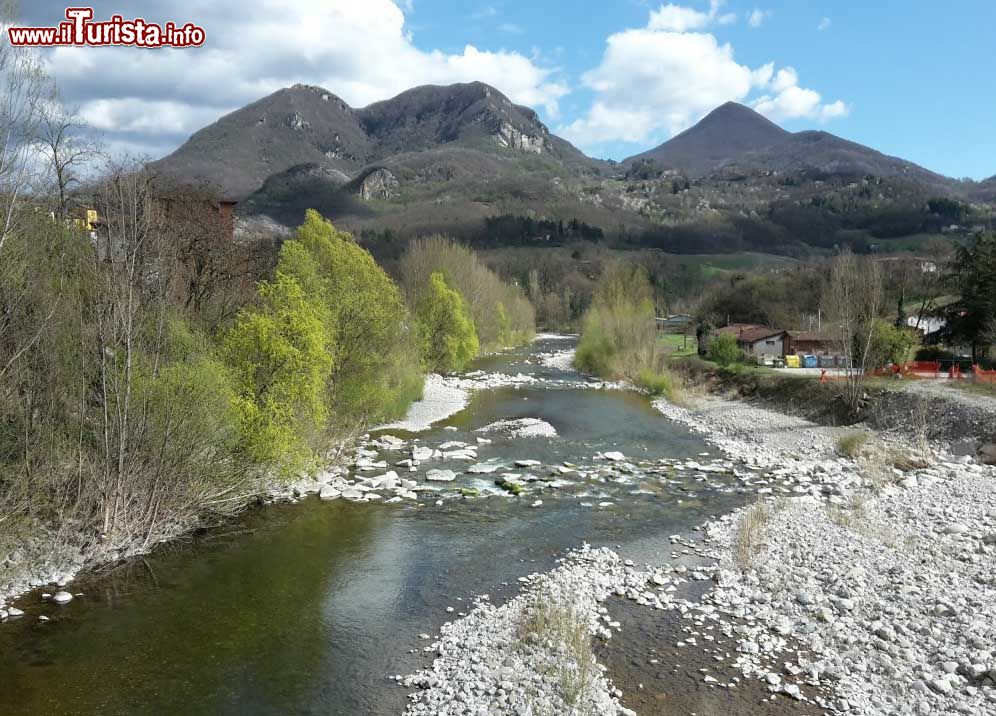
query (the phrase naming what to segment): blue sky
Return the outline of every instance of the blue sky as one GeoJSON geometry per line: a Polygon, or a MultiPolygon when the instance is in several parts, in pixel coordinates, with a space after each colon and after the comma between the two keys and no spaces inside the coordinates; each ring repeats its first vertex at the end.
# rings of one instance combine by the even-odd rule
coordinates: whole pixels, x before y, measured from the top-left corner
{"type": "MultiPolygon", "coordinates": [[[[782,0],[755,3],[730,0],[723,9],[738,15],[736,22],[706,29],[722,43],[731,43],[736,61],[753,68],[771,61],[797,69],[801,82],[826,98],[840,99],[849,106],[848,115],[823,122],[803,118],[778,120],[788,130],[820,128],[918,163],[930,169],[955,177],[985,178],[996,174],[996,3],[986,0],[959,0],[942,4],[913,0],[892,0],[817,2],[782,0]],[[755,9],[766,13],[759,27],[753,28],[745,20],[755,9]]],[[[417,0],[408,19],[417,45],[453,50],[468,42],[492,49],[504,47],[528,54],[536,51],[562,70],[569,84],[577,88],[581,75],[599,63],[609,34],[646,25],[648,14],[661,4],[633,1],[590,3],[565,2],[514,0],[481,4],[477,8],[451,0],[417,0]]],[[[555,119],[540,111],[553,128],[583,113],[593,93],[581,86],[560,103],[563,117],[555,119]]],[[[586,147],[590,150],[616,159],[633,154],[641,146],[615,141],[586,147]]],[[[675,3],[706,11],[706,2],[675,3]]]]}
{"type": "MultiPolygon", "coordinates": [[[[596,3],[561,0],[294,0],[204,4],[196,0],[135,0],[94,5],[96,20],[118,13],[151,21],[192,21],[205,27],[208,41],[199,49],[61,48],[44,54],[66,100],[77,107],[112,150],[156,157],[172,150],[196,129],[255,99],[297,82],[321,85],[358,107],[418,84],[481,80],[496,86],[515,101],[535,107],[549,127],[594,156],[620,159],[660,143],[727,99],[749,104],[790,130],[820,128],[955,177],[985,178],[996,174],[995,3],[985,0],[959,0],[945,4],[891,0],[760,0],[684,0],[671,3],[611,0],[596,3]]],[[[56,24],[66,3],[38,0],[25,5],[25,20],[33,24],[56,24]]]]}

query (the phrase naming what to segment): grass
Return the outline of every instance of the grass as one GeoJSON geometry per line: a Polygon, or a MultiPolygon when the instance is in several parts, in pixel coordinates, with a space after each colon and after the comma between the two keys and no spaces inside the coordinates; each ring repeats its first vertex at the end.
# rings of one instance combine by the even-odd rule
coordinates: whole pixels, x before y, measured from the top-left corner
{"type": "Polygon", "coordinates": [[[845,528],[859,531],[865,528],[868,523],[867,503],[868,499],[866,495],[854,494],[846,506],[831,505],[827,507],[829,519],[836,524],[845,528]]]}
{"type": "Polygon", "coordinates": [[[594,683],[599,671],[592,648],[591,633],[586,620],[568,607],[554,604],[549,595],[537,594],[527,606],[518,627],[517,637],[521,644],[535,643],[549,650],[555,657],[554,675],[562,698],[572,714],[587,716],[588,709],[584,703],[584,696],[594,683]]]}
{"type": "Polygon", "coordinates": [[[680,358],[695,355],[697,352],[697,342],[694,336],[686,336],[682,334],[673,334],[661,333],[658,339],[658,342],[668,358],[680,358]]]}
{"type": "Polygon", "coordinates": [[[992,398],[996,398],[996,382],[989,383],[983,382],[976,382],[972,380],[952,381],[946,384],[956,389],[972,394],[986,396],[992,398]]]}
{"type": "Polygon", "coordinates": [[[842,456],[854,459],[859,456],[869,440],[869,434],[862,432],[855,432],[839,437],[836,442],[836,451],[842,456]]]}
{"type": "Polygon", "coordinates": [[[764,545],[764,533],[774,514],[784,506],[780,503],[767,502],[760,499],[744,511],[738,525],[734,543],[734,558],[738,566],[745,570],[750,569],[764,545]]]}

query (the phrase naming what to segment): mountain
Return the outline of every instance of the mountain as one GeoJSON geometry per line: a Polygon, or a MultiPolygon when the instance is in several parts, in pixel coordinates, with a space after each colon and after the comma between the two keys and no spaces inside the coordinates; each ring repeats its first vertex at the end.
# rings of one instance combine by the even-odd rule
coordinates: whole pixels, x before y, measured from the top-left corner
{"type": "Polygon", "coordinates": [[[748,107],[734,102],[727,102],[711,112],[695,125],[655,148],[624,160],[623,164],[652,160],[663,168],[677,170],[690,175],[703,175],[751,151],[761,148],[782,145],[793,135],[748,107]]]}
{"type": "Polygon", "coordinates": [[[734,102],[728,102],[711,112],[695,125],[655,148],[624,160],[623,164],[630,165],[645,160],[653,160],[660,168],[676,170],[690,176],[699,177],[726,170],[745,172],[806,172],[829,175],[859,177],[866,176],[907,178],[937,190],[957,190],[957,182],[905,160],[887,155],[870,148],[823,131],[788,132],[750,108],[734,102]]]}
{"type": "Polygon", "coordinates": [[[743,251],[805,255],[847,245],[858,251],[914,250],[924,242],[991,222],[996,195],[996,177],[983,182],[957,181],[823,131],[788,132],[746,106],[728,102],[661,146],[619,163],[592,159],[548,130],[532,109],[514,104],[498,90],[480,82],[442,86],[421,86],[363,108],[353,108],[325,88],[298,85],[277,91],[202,128],[172,154],[154,163],[152,168],[185,182],[207,182],[237,202],[241,221],[289,227],[300,223],[306,209],[313,207],[382,252],[400,253],[409,238],[442,232],[480,247],[537,246],[593,239],[623,248],[650,248],[672,253],[715,253],[743,251]]]}
{"type": "Polygon", "coordinates": [[[268,178],[299,166],[317,167],[340,172],[352,178],[369,166],[403,153],[429,151],[454,145],[492,153],[506,149],[514,155],[544,155],[574,171],[589,170],[599,164],[563,140],[551,134],[532,109],[516,105],[497,90],[479,81],[465,84],[416,87],[393,98],[356,110],[326,89],[300,84],[281,90],[229,114],[197,132],[173,153],[152,165],[156,170],[187,181],[207,182],[219,189],[224,196],[240,200],[263,187],[268,178]]]}

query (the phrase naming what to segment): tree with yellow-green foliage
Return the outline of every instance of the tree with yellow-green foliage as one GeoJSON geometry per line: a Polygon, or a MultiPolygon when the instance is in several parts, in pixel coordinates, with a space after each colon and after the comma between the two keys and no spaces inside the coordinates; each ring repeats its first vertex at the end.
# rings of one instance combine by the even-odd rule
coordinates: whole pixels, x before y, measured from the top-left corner
{"type": "Polygon", "coordinates": [[[324,448],[329,436],[403,413],[409,403],[420,396],[422,379],[419,362],[406,326],[407,312],[397,286],[349,234],[339,232],[317,212],[309,210],[294,239],[285,242],[281,249],[274,281],[260,284],[258,305],[243,312],[225,340],[226,357],[239,379],[238,407],[245,449],[256,460],[299,469],[324,448]]]}
{"type": "Polygon", "coordinates": [[[237,396],[235,401],[244,449],[255,461],[279,464],[289,470],[304,468],[313,458],[314,436],[321,430],[327,418],[327,409],[323,399],[333,348],[330,344],[329,318],[323,306],[310,300],[298,280],[278,271],[275,280],[259,284],[259,305],[243,311],[224,340],[224,354],[236,377],[237,396]]]}
{"type": "Polygon", "coordinates": [[[465,300],[457,290],[449,287],[442,273],[433,272],[416,310],[416,323],[423,363],[428,370],[438,372],[450,372],[462,369],[475,357],[479,349],[478,337],[465,300]]]}
{"type": "Polygon", "coordinates": [[[327,388],[328,409],[338,420],[348,422],[378,420],[398,412],[397,396],[399,392],[410,400],[418,397],[422,387],[417,361],[412,360],[406,326],[407,311],[398,287],[367,251],[358,245],[350,234],[338,231],[316,211],[309,210],[294,240],[286,242],[282,248],[278,271],[296,278],[310,299],[321,304],[328,318],[335,347],[332,355],[327,388]]]}
{"type": "Polygon", "coordinates": [[[482,351],[493,351],[529,343],[535,334],[535,311],[528,298],[518,286],[502,281],[499,276],[485,265],[474,251],[446,237],[437,236],[413,241],[401,261],[400,276],[410,306],[418,306],[428,288],[432,272],[441,272],[448,286],[458,291],[465,301],[474,324],[482,351]]]}

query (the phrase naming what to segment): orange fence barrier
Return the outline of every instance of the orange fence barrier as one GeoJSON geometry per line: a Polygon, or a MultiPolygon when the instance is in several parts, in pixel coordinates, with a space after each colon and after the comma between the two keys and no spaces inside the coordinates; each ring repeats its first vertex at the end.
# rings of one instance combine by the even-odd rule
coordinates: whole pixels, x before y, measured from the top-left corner
{"type": "Polygon", "coordinates": [[[994,384],[996,384],[996,370],[983,370],[976,364],[973,368],[974,377],[977,382],[984,382],[994,384]]]}
{"type": "MultiPolygon", "coordinates": [[[[866,374],[877,377],[895,377],[930,378],[954,380],[960,380],[969,377],[963,373],[960,363],[952,362],[946,369],[940,362],[932,361],[916,361],[898,365],[894,364],[868,371],[866,374]]],[[[984,370],[975,364],[972,368],[972,377],[978,382],[984,382],[996,384],[996,370],[984,370]]],[[[842,375],[832,375],[823,369],[820,376],[820,382],[825,382],[842,378],[842,375]]]]}

